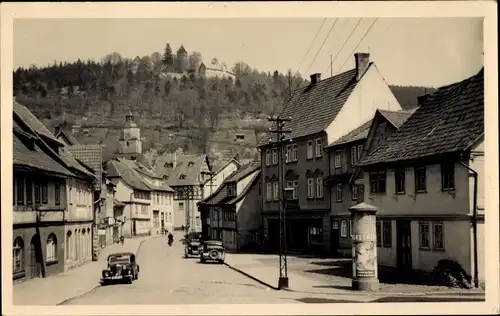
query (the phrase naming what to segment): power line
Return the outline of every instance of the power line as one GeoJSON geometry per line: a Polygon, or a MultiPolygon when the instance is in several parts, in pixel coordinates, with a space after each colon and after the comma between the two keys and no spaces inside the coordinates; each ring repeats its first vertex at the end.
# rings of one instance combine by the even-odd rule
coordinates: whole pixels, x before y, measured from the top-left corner
{"type": "Polygon", "coordinates": [[[378,20],[378,16],[372,23],[360,40],[356,46],[352,51],[347,57],[340,68],[339,69],[337,73],[338,74],[342,69],[353,53],[357,50],[361,43],[370,31],[377,21],[378,20]]]}
{"type": "MultiPolygon", "coordinates": [[[[350,34],[344,42],[342,46],[339,50],[331,63],[332,66],[333,64],[336,60],[343,49],[352,36],[355,31],[358,27],[360,23],[363,19],[364,18],[359,18],[359,19],[356,25],[353,29],[350,34]]],[[[325,71],[326,72],[330,67],[329,65],[325,71]]]]}
{"type": "Polygon", "coordinates": [[[335,26],[338,20],[338,18],[336,18],[333,24],[324,40],[316,54],[314,58],[311,62],[306,72],[307,73],[310,69],[314,63],[319,54],[323,47],[329,37],[335,26]]]}
{"type": "MultiPolygon", "coordinates": [[[[326,18],[324,18],[320,26],[316,32],[315,36],[311,42],[307,51],[299,65],[294,75],[294,77],[298,74],[300,67],[309,53],[323,26],[326,20],[326,18]]],[[[292,91],[291,92],[289,96],[286,100],[285,102],[277,102],[273,109],[270,116],[274,116],[278,107],[278,105],[282,105],[287,103],[290,99],[293,94],[293,93],[298,87],[292,91]]],[[[256,143],[257,146],[265,136],[266,137],[267,133],[264,133],[264,135],[260,137],[256,143]]],[[[333,26],[329,33],[330,34],[333,28],[333,26]]],[[[334,26],[336,22],[337,21],[335,21],[334,26]]]]}
{"type": "Polygon", "coordinates": [[[300,63],[294,76],[297,74],[299,70],[302,65],[302,64],[305,60],[311,49],[313,45],[313,44],[317,38],[327,18],[324,18],[319,28],[318,29],[314,38],[310,44],[310,45],[306,53],[300,63]]]}

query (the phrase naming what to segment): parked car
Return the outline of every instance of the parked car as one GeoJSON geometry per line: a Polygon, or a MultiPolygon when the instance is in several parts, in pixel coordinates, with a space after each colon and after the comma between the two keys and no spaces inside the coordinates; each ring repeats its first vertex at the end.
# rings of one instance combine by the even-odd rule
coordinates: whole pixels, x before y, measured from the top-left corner
{"type": "Polygon", "coordinates": [[[219,263],[224,263],[225,253],[225,252],[222,241],[208,240],[210,241],[204,241],[201,248],[200,255],[200,261],[203,263],[207,261],[215,261],[219,263]]]}
{"type": "Polygon", "coordinates": [[[136,261],[136,257],[134,253],[128,252],[123,252],[119,253],[113,253],[108,256],[107,261],[107,268],[102,271],[102,276],[101,283],[104,284],[115,281],[125,281],[130,284],[139,277],[139,266],[136,261]]]}
{"type": "Polygon", "coordinates": [[[191,240],[186,240],[185,245],[184,254],[185,258],[187,258],[193,255],[195,256],[199,256],[200,253],[201,243],[199,239],[189,239],[191,240]]]}

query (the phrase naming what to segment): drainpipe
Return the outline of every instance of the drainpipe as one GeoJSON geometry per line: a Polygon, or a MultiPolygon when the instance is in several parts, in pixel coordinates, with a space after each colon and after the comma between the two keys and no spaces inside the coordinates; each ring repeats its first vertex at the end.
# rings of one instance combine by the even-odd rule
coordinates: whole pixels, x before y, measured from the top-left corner
{"type": "MultiPolygon", "coordinates": [[[[478,188],[477,190],[478,184],[478,173],[465,164],[460,160],[460,164],[470,171],[474,180],[473,213],[472,217],[473,231],[473,243],[474,251],[473,255],[474,267],[474,287],[477,288],[479,287],[478,274],[478,251],[477,246],[478,242],[477,233],[477,200],[478,188]]],[[[471,176],[469,173],[469,177],[471,176]]]]}
{"type": "MultiPolygon", "coordinates": [[[[331,251],[334,246],[335,245],[332,245],[333,224],[332,217],[332,193],[331,186],[332,185],[328,184],[329,205],[330,213],[330,223],[329,227],[330,233],[330,249],[331,251]]],[[[327,152],[328,164],[328,176],[330,175],[331,171],[331,163],[330,158],[331,151],[327,149],[324,149],[325,152],[327,152]]],[[[337,250],[339,249],[335,249],[335,252],[339,251],[337,250]]]]}
{"type": "Polygon", "coordinates": [[[130,193],[130,199],[129,197],[130,202],[129,206],[130,224],[130,239],[134,238],[133,237],[133,226],[132,209],[132,205],[134,192],[130,193]]]}

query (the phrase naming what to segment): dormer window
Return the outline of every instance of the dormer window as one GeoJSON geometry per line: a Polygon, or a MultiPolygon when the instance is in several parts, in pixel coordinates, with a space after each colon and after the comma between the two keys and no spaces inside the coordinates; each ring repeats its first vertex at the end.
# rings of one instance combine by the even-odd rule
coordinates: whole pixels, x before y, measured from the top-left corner
{"type": "Polygon", "coordinates": [[[179,179],[183,180],[186,179],[186,175],[185,174],[181,174],[179,177],[179,179]]]}
{"type": "Polygon", "coordinates": [[[164,175],[163,178],[164,180],[168,180],[169,178],[169,176],[168,175],[164,175]]]}
{"type": "Polygon", "coordinates": [[[188,167],[190,167],[194,165],[194,162],[190,161],[188,163],[188,167]]]}
{"type": "Polygon", "coordinates": [[[236,185],[234,183],[230,183],[227,188],[228,196],[233,197],[231,196],[236,196],[236,185]]]}
{"type": "Polygon", "coordinates": [[[166,162],[164,165],[165,168],[173,168],[173,163],[166,162]]]}

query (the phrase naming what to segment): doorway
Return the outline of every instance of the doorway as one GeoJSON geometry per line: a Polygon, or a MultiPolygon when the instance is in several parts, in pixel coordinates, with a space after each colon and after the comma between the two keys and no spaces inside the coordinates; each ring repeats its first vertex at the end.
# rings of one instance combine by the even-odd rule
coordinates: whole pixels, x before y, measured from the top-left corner
{"type": "Polygon", "coordinates": [[[406,272],[412,270],[412,260],[411,229],[411,221],[407,220],[397,220],[396,223],[397,247],[397,266],[398,270],[406,272]]]}
{"type": "Polygon", "coordinates": [[[42,265],[40,252],[39,239],[38,234],[36,234],[32,237],[30,245],[30,278],[37,278],[41,277],[41,263],[42,265]]]}

